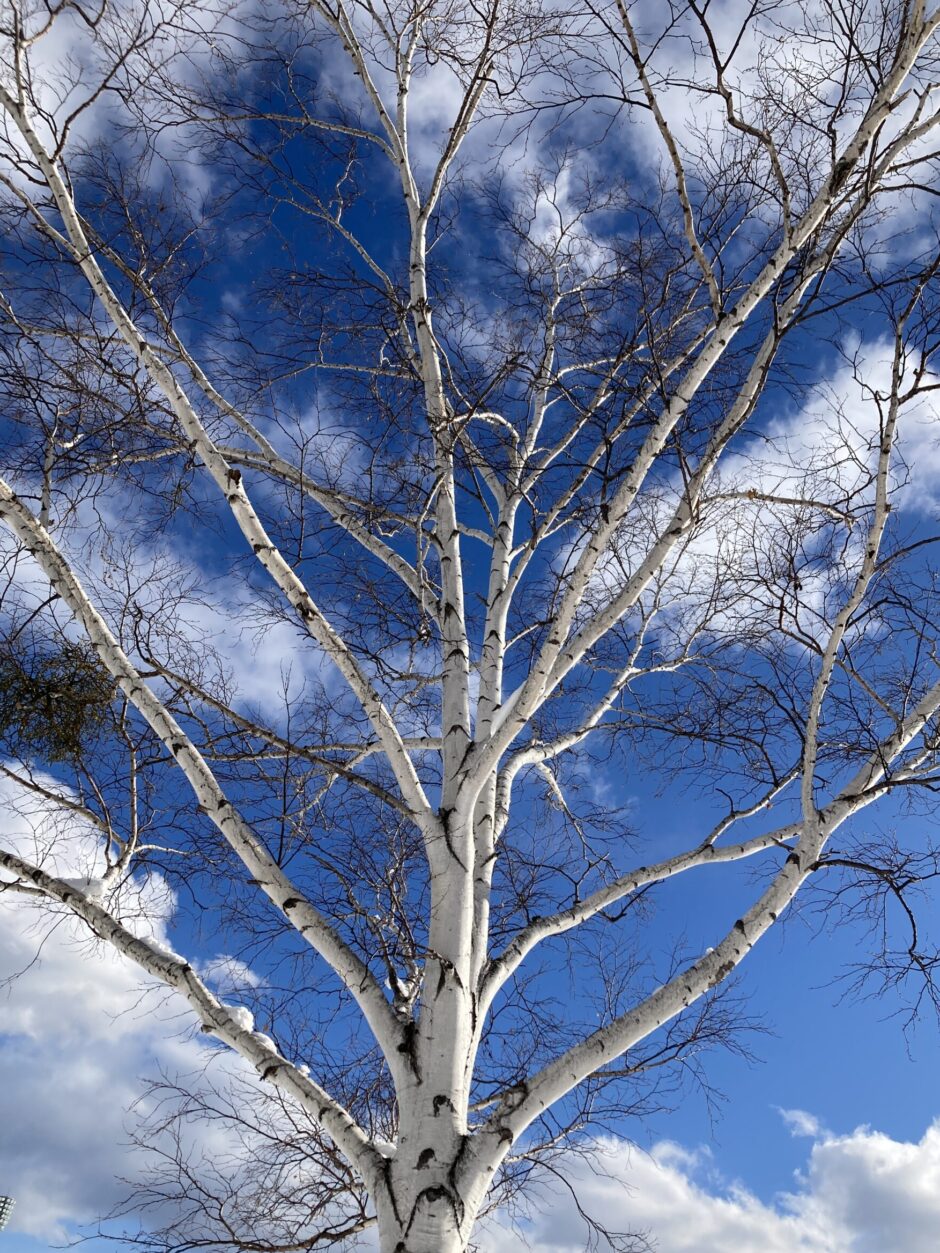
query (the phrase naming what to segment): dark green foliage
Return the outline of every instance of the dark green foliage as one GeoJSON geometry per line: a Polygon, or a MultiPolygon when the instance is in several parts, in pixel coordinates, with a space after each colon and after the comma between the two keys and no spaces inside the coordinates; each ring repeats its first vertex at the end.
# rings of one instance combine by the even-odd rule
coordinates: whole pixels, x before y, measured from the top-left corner
{"type": "Polygon", "coordinates": [[[0,740],[20,755],[55,763],[75,760],[101,727],[113,695],[113,680],[96,657],[82,644],[67,643],[57,648],[47,647],[28,651],[14,650],[4,643],[0,647],[0,740]]]}

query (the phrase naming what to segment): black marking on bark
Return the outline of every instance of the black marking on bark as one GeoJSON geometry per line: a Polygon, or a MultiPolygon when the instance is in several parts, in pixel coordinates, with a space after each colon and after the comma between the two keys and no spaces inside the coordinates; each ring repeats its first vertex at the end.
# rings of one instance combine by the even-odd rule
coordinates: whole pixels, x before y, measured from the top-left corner
{"type": "Polygon", "coordinates": [[[448,1171],[448,1178],[456,1203],[459,1207],[459,1221],[462,1225],[465,1215],[465,1206],[461,1197],[457,1178],[457,1174],[462,1161],[469,1147],[469,1136],[461,1136],[459,1147],[448,1171]]]}
{"type": "Polygon", "coordinates": [[[832,193],[837,192],[845,182],[850,172],[853,162],[848,158],[843,158],[834,166],[831,183],[831,189],[832,193]]]}
{"type": "Polygon", "coordinates": [[[402,1024],[401,1041],[397,1046],[396,1051],[407,1058],[412,1072],[420,1083],[421,1075],[415,1048],[416,1025],[413,1019],[402,1024]]]}
{"type": "MultiPolygon", "coordinates": [[[[465,1208],[461,1199],[457,1196],[446,1186],[442,1184],[429,1186],[418,1194],[413,1205],[405,1233],[406,1241],[422,1201],[426,1201],[432,1207],[437,1203],[444,1200],[448,1201],[458,1227],[462,1225],[465,1208]]],[[[398,1247],[407,1250],[407,1244],[403,1240],[398,1247]]]]}
{"type": "MultiPolygon", "coordinates": [[[[395,1220],[398,1227],[402,1227],[401,1215],[391,1182],[391,1160],[380,1156],[380,1170],[395,1220]]],[[[400,1241],[395,1250],[404,1248],[404,1242],[400,1241]]]]}
{"type": "Polygon", "coordinates": [[[419,1154],[416,1165],[418,1169],[426,1168],[435,1157],[435,1152],[433,1148],[428,1147],[419,1154]]]}
{"type": "Polygon", "coordinates": [[[449,825],[450,818],[454,812],[452,808],[448,807],[441,807],[438,812],[445,844],[450,855],[465,872],[468,868],[457,854],[451,840],[449,825]]]}
{"type": "Polygon", "coordinates": [[[737,919],[734,925],[734,929],[741,932],[743,934],[745,931],[745,925],[742,919],[737,919]]]}
{"type": "Polygon", "coordinates": [[[501,1102],[502,1107],[508,1111],[513,1112],[518,1109],[528,1095],[529,1091],[528,1083],[523,1080],[507,1090],[501,1102]]]}
{"type": "Polygon", "coordinates": [[[785,865],[795,863],[798,867],[800,864],[800,857],[798,853],[794,851],[789,854],[785,861],[785,865]]]}
{"type": "Polygon", "coordinates": [[[282,910],[286,913],[295,908],[302,903],[299,897],[290,897],[285,899],[281,906],[282,910]]]}
{"type": "Polygon", "coordinates": [[[735,969],[735,962],[728,960],[720,965],[717,970],[714,977],[708,987],[714,987],[730,974],[735,969]]]}
{"type": "Polygon", "coordinates": [[[447,1095],[439,1094],[433,1098],[432,1104],[435,1117],[439,1116],[441,1109],[447,1106],[452,1113],[456,1113],[455,1107],[451,1099],[447,1095]]]}

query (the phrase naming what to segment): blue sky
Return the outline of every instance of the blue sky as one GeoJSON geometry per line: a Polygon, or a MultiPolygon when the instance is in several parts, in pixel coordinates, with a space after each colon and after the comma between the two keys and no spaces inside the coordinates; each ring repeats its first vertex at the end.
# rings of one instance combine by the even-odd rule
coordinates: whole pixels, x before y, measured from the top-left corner
{"type": "MultiPolygon", "coordinates": [[[[753,1040],[754,1064],[717,1052],[706,1062],[709,1079],[727,1096],[712,1115],[702,1097],[690,1092],[675,1112],[623,1130],[652,1155],[626,1156],[611,1146],[604,1161],[613,1181],[587,1188],[602,1215],[649,1224],[664,1250],[709,1249],[725,1253],[783,1249],[929,1251],[937,1215],[934,1185],[940,1166],[940,1129],[931,1139],[930,1126],[940,1110],[935,1061],[935,1028],[928,1021],[906,1043],[890,1002],[839,1002],[832,980],[853,956],[858,934],[849,929],[818,939],[811,923],[794,918],[755,949],[741,977],[749,1008],[774,1031],[753,1040]],[[851,1243],[838,1243],[845,1219],[839,1208],[855,1188],[860,1196],[879,1195],[884,1228],[855,1226],[851,1243]],[[685,1231],[713,1231],[714,1245],[684,1244],[685,1231]],[[909,1223],[908,1244],[900,1242],[901,1221],[909,1223]]],[[[0,1180],[26,1201],[1,1239],[8,1253],[40,1253],[79,1231],[66,1216],[87,1219],[112,1205],[120,1194],[110,1176],[128,1169],[123,1105],[159,1067],[193,1068],[207,1044],[185,1032],[168,1006],[153,1020],[139,1005],[139,979],[120,964],[52,936],[41,960],[4,997],[4,1020],[13,1030],[0,1037],[0,1076],[6,1104],[0,1139],[0,1180]],[[38,1234],[30,1237],[19,1227],[24,1218],[38,1234]]],[[[541,1192],[528,1231],[537,1249],[579,1250],[579,1225],[565,1194],[541,1192]],[[550,1244],[565,1231],[572,1243],[550,1244]]],[[[19,964],[29,948],[6,907],[0,909],[0,948],[6,968],[19,964]]],[[[517,1247],[510,1229],[496,1222],[484,1247],[500,1252],[517,1247]]],[[[676,890],[677,903],[694,920],[696,886],[691,879],[676,890]]],[[[681,806],[661,801],[662,818],[684,819],[681,806]]],[[[110,1244],[92,1239],[82,1247],[102,1253],[110,1244]]]]}
{"type": "MultiPolygon", "coordinates": [[[[650,1232],[665,1253],[930,1253],[940,1226],[940,1101],[936,1075],[937,1024],[929,1017],[906,1033],[904,996],[853,1000],[839,981],[871,939],[857,920],[823,920],[810,893],[761,941],[742,967],[738,989],[747,1014],[766,1029],[743,1037],[752,1061],[719,1049],[701,1059],[708,1081],[727,1098],[711,1106],[691,1081],[680,1090],[673,1110],[603,1125],[597,1167],[571,1162],[570,1175],[607,1223],[650,1232]],[[639,1147],[632,1155],[609,1137],[613,1130],[639,1147]]],[[[146,1081],[162,1073],[218,1072],[221,1083],[245,1077],[201,1032],[183,1005],[160,995],[120,959],[84,944],[68,922],[50,932],[26,925],[19,901],[0,898],[0,976],[19,975],[0,995],[0,1188],[19,1200],[0,1252],[36,1253],[67,1241],[116,1204],[141,1161],[126,1149],[146,1081]]],[[[387,325],[376,320],[349,331],[341,279],[356,317],[366,318],[362,264],[343,270],[309,219],[256,203],[257,187],[186,144],[185,138],[138,168],[137,203],[165,226],[175,204],[198,217],[208,253],[201,275],[182,284],[180,327],[234,389],[282,347],[288,377],[257,402],[266,435],[283,451],[291,428],[309,467],[349,488],[369,481],[370,455],[378,457],[380,490],[430,490],[407,452],[408,427],[424,419],[388,386],[385,428],[377,433],[368,393],[317,379],[319,267],[335,266],[324,302],[324,352],[386,361],[387,325]],[[299,328],[289,345],[281,336],[292,296],[299,328]],[[215,222],[206,208],[214,191],[222,192],[215,222]]],[[[279,732],[287,726],[279,685],[312,694],[307,734],[321,716],[331,730],[352,724],[331,668],[289,620],[265,617],[261,581],[231,520],[201,485],[145,498],[159,471],[135,481],[129,460],[71,520],[66,540],[87,584],[131,636],[138,599],[152,595],[157,645],[174,657],[212,648],[207,685],[225,689],[230,668],[242,677],[236,710],[259,708],[279,732]]],[[[572,117],[568,131],[535,130],[493,159],[492,126],[470,144],[459,233],[444,236],[435,259],[474,306],[466,326],[441,295],[440,333],[472,385],[481,348],[499,349],[523,302],[502,264],[511,232],[494,233],[495,187],[523,202],[526,160],[560,164],[531,207],[530,240],[547,239],[550,205],[575,217],[589,178],[614,172],[652,198],[656,136],[645,113],[628,123],[599,114],[572,117]],[[612,168],[591,147],[600,136],[620,154],[612,168]]],[[[883,384],[889,363],[877,299],[800,330],[755,419],[756,437],[733,448],[727,484],[741,495],[761,476],[788,484],[774,460],[804,459],[839,500],[858,448],[870,454],[876,425],[865,389],[883,384]]],[[[140,924],[193,961],[232,1003],[249,1002],[259,1018],[278,998],[291,955],[245,932],[232,912],[244,885],[227,890],[209,827],[170,771],[154,768],[154,813],[180,841],[206,839],[209,851],[198,872],[155,853],[149,880],[138,879],[140,924]],[[225,982],[218,972],[235,951],[248,962],[225,982]]],[[[577,765],[586,796],[620,808],[619,828],[638,836],[613,842],[621,866],[667,856],[720,818],[721,768],[738,769],[731,748],[705,782],[675,765],[665,735],[603,764],[586,756],[577,765]]],[[[755,893],[752,870],[694,871],[658,890],[663,912],[637,932],[649,956],[646,985],[665,977],[675,945],[693,956],[717,941],[755,893]]],[[[374,644],[373,617],[391,601],[362,597],[358,567],[333,533],[306,515],[284,524],[285,549],[356,643],[374,644]]],[[[926,538],[936,522],[939,466],[936,405],[928,395],[913,406],[899,442],[909,481],[895,484],[909,534],[926,538]]],[[[387,169],[363,159],[356,165],[360,197],[344,216],[389,270],[407,270],[402,215],[387,169]]],[[[56,834],[39,811],[24,819],[21,791],[0,779],[4,835],[15,844],[51,843],[62,874],[84,873],[100,849],[81,821],[56,834]]],[[[585,1237],[568,1195],[548,1179],[519,1228],[542,1253],[578,1253],[585,1237]]],[[[723,542],[767,539],[774,526],[750,502],[692,546],[675,583],[695,600],[723,542]]],[[[229,781],[257,829],[274,844],[283,836],[277,776],[248,775],[226,760],[229,781]]],[[[349,1020],[332,1014],[334,990],[303,968],[300,998],[284,997],[286,1014],[308,1015],[311,1047],[339,1039],[349,1020]]],[[[572,233],[586,267],[618,236],[639,238],[644,213],[620,202],[572,233]]],[[[906,264],[931,242],[925,205],[912,197],[899,204],[883,242],[888,264],[906,264]]],[[[860,816],[853,833],[892,832],[918,846],[933,832],[929,799],[918,813],[893,800],[860,816]]],[[[332,856],[350,831],[366,847],[369,813],[342,799],[306,832],[317,852],[332,856]]],[[[760,596],[744,592],[735,608],[720,602],[707,639],[715,675],[731,656],[760,596]]],[[[452,98],[433,74],[421,81],[415,139],[421,171],[444,133],[439,106],[452,98]]],[[[853,642],[869,661],[902,667],[916,652],[888,615],[853,642]]],[[[550,836],[578,845],[554,809],[535,809],[533,785],[517,811],[523,855],[550,836]]],[[[430,664],[403,613],[382,662],[411,674],[430,664]]],[[[334,48],[299,62],[318,86],[354,91],[334,48]]],[[[839,584],[838,569],[806,540],[806,600],[839,584]]],[[[680,479],[672,460],[641,503],[653,521],[680,479]]],[[[487,1253],[520,1247],[506,1216],[495,1216],[481,1237],[487,1253]]],[[[548,583],[578,546],[564,537],[532,571],[548,583]]],[[[291,141],[283,151],[328,185],[335,170],[291,141]]],[[[757,648],[742,664],[737,697],[771,670],[757,648]]],[[[92,109],[79,138],[112,140],[113,115],[92,109]]],[[[513,421],[523,421],[529,400],[517,379],[500,397],[513,421]]],[[[536,987],[564,998],[570,989],[563,970],[551,970],[536,987]]],[[[278,493],[246,475],[268,515],[277,519],[278,493]]],[[[780,655],[805,682],[808,655],[786,644],[780,655]]],[[[404,716],[434,725],[436,710],[415,696],[404,716]]],[[[694,139],[688,100],[673,92],[668,102],[694,139]]],[[[91,203],[102,189],[86,166],[75,183],[91,203]]],[[[624,305],[597,317],[604,335],[631,311],[624,305]]],[[[99,219],[117,232],[112,192],[105,188],[99,219]]],[[[120,157],[132,168],[137,152],[113,144],[98,172],[120,157]]],[[[648,689],[651,704],[668,699],[671,680],[657,677],[648,689]]],[[[471,558],[468,592],[483,591],[487,572],[471,558]]],[[[116,767],[107,780],[121,819],[123,778],[116,767]]],[[[132,413],[133,393],[117,370],[109,380],[132,413]]],[[[37,594],[31,567],[14,584],[26,601],[37,594]]],[[[211,1128],[195,1135],[210,1156],[224,1151],[211,1128]]],[[[32,273],[24,254],[7,260],[15,280],[32,273]]],[[[564,886],[565,853],[559,850],[549,883],[564,886]]],[[[483,509],[463,500],[467,524],[482,525],[483,509]]],[[[396,532],[392,542],[413,560],[413,540],[396,532]]],[[[924,934],[936,920],[936,900],[925,900],[924,934]]],[[[604,567],[595,594],[603,593],[618,572],[604,567]]],[[[918,558],[911,569],[927,584],[928,567],[918,558]]],[[[794,735],[783,723],[781,761],[794,735]]],[[[95,1253],[111,1246],[91,1238],[83,1247],[95,1253]]],[[[271,147],[273,126],[253,136],[271,147]]]]}

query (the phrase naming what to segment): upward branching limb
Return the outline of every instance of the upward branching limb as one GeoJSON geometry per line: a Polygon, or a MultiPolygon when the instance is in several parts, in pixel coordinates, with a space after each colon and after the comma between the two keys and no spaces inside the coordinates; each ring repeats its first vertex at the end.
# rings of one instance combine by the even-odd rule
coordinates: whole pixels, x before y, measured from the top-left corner
{"type": "Polygon", "coordinates": [[[328,1133],[369,1181],[381,1167],[381,1159],[367,1135],[343,1106],[284,1057],[268,1038],[244,1027],[231,1009],[218,999],[184,959],[127,929],[119,919],[72,884],[50,874],[15,853],[0,849],[0,867],[50,900],[60,902],[96,934],[152,978],[182,994],[201,1022],[203,1029],[218,1037],[247,1061],[263,1078],[292,1098],[328,1133]]]}
{"type": "MultiPolygon", "coordinates": [[[[818,811],[812,823],[800,822],[798,840],[767,889],[715,946],[640,1003],[562,1054],[507,1095],[481,1134],[499,1142],[509,1136],[515,1138],[546,1109],[586,1078],[670,1021],[710,989],[727,978],[793,900],[803,883],[816,869],[820,855],[834,832],[850,817],[882,795],[891,767],[925,730],[940,710],[940,682],[930,687],[897,729],[882,741],[831,802],[818,811]]],[[[924,751],[932,756],[936,752],[931,742],[924,751]]]]}
{"type": "Polygon", "coordinates": [[[220,449],[230,464],[254,468],[297,487],[319,506],[368,553],[379,560],[390,570],[398,576],[415,598],[429,610],[435,621],[439,621],[439,605],[412,564],[368,528],[360,519],[341,494],[316,483],[311,477],[272,450],[268,452],[225,446],[220,449]]]}
{"type": "Polygon", "coordinates": [[[534,920],[516,935],[503,951],[492,959],[485,973],[480,998],[481,1009],[486,1013],[500,989],[542,940],[564,933],[594,918],[605,910],[644,888],[663,882],[688,870],[746,859],[764,852],[783,849],[787,853],[801,829],[799,824],[792,824],[764,835],[756,836],[737,844],[720,846],[708,843],[664,861],[631,871],[592,893],[571,907],[534,920]]]}
{"type": "Polygon", "coordinates": [[[226,500],[241,531],[259,562],[341,673],[381,739],[397,781],[417,823],[429,829],[434,825],[431,810],[419,779],[392,718],[352,651],[323,614],[306,587],[269,537],[252,504],[239,471],[230,467],[199,419],[177,379],[146,340],[107,281],[86,238],[70,189],[54,161],[49,157],[34,128],[29,114],[0,84],[0,104],[21,133],[53,197],[65,225],[68,239],[55,232],[84,276],[98,301],[131,351],[165,397],[192,446],[226,500]]]}
{"type": "MultiPolygon", "coordinates": [[[[97,252],[113,263],[130,282],[135,292],[144,298],[170,346],[186,366],[196,385],[213,406],[251,440],[256,448],[248,449],[219,444],[219,452],[232,465],[249,467],[271,475],[300,489],[329,515],[334,522],[353,538],[372,556],[377,558],[400,577],[405,586],[418,598],[422,595],[416,572],[404,558],[365,525],[341,495],[320,484],[281,456],[256,425],[239,408],[223,397],[183,341],[147,279],[126,263],[116,249],[107,245],[84,218],[80,218],[83,230],[94,243],[97,252]]],[[[47,333],[37,326],[33,332],[41,336],[47,333]]],[[[14,312],[7,306],[9,315],[14,312]]]]}
{"type": "Polygon", "coordinates": [[[866,538],[862,560],[850,593],[836,618],[820,660],[820,667],[808,704],[801,768],[802,775],[801,800],[805,822],[812,824],[816,821],[815,780],[820,727],[826,695],[849,628],[878,572],[880,552],[891,509],[889,474],[901,404],[902,383],[906,353],[904,334],[907,321],[920,299],[924,288],[940,267],[939,255],[915,288],[895,327],[890,389],[886,414],[881,426],[875,481],[875,496],[872,520],[866,538]]]}
{"type": "Polygon", "coordinates": [[[269,899],[331,966],[360,1007],[395,1076],[401,1077],[401,1030],[379,985],[362,960],[354,953],[325,918],[306,899],[265,848],[225,794],[202,755],[150,687],[142,679],[52,539],[7,484],[0,479],[0,520],[22,543],[38,563],[52,587],[85,630],[97,656],[122,691],[166,747],[188,781],[197,800],[269,899]]]}
{"type": "MultiPolygon", "coordinates": [[[[401,798],[374,779],[355,769],[369,758],[384,753],[379,740],[353,742],[340,739],[313,744],[287,737],[240,712],[165,664],[154,663],[162,676],[179,690],[191,693],[197,701],[222,715],[224,719],[281,756],[304,760],[322,768],[326,777],[339,776],[367,792],[389,808],[410,819],[411,813],[401,798]]],[[[423,753],[439,751],[440,741],[432,737],[403,737],[403,744],[408,752],[423,753]]],[[[226,754],[215,752],[216,759],[225,759],[226,754]]]]}
{"type": "Polygon", "coordinates": [[[623,0],[618,0],[618,11],[628,39],[631,56],[648,104],[667,150],[674,174],[677,194],[680,203],[687,242],[697,265],[701,271],[707,286],[714,320],[717,326],[723,315],[723,300],[713,265],[707,256],[700,240],[695,220],[695,212],[690,193],[685,169],[678,145],[653,89],[627,7],[623,0]]]}
{"type": "MultiPolygon", "coordinates": [[[[784,170],[779,150],[771,132],[766,126],[755,125],[743,118],[735,104],[733,93],[727,82],[726,73],[732,54],[722,57],[719,51],[714,31],[702,6],[695,0],[689,0],[689,8],[697,20],[712,60],[715,77],[715,87],[723,102],[728,123],[737,132],[755,138],[767,154],[780,198],[781,210],[781,221],[784,237],[788,238],[792,229],[793,212],[790,182],[784,170]]],[[[734,46],[737,46],[746,29],[746,21],[742,26],[734,46]]]]}
{"type": "MultiPolygon", "coordinates": [[[[846,178],[862,161],[890,112],[918,51],[940,25],[940,11],[921,27],[917,39],[893,67],[832,171],[787,240],[781,242],[734,307],[714,326],[712,335],[668,400],[613,498],[589,536],[569,577],[545,642],[520,689],[513,696],[512,709],[490,741],[477,750],[474,762],[476,777],[485,776],[546,697],[595,642],[620,620],[679,542],[693,513],[695,494],[686,493],[677,510],[678,522],[659,536],[639,571],[611,603],[569,642],[569,634],[598,565],[679,420],[734,338],[764,301],[793,257],[831,216],[833,203],[846,178]]],[[[699,491],[724,448],[753,409],[783,330],[791,322],[812,279],[827,268],[835,249],[899,154],[939,124],[940,116],[934,114],[906,130],[889,145],[844,219],[804,272],[782,306],[756,357],[735,405],[713,437],[699,468],[696,484],[699,491]]]]}

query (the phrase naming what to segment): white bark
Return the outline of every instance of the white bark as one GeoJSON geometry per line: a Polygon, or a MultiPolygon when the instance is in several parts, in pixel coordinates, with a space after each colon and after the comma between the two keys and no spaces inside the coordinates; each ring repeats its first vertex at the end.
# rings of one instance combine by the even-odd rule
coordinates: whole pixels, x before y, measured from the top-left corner
{"type": "MultiPolygon", "coordinates": [[[[706,324],[664,355],[607,426],[602,418],[627,364],[627,349],[590,362],[591,392],[562,434],[552,429],[552,410],[580,366],[564,365],[561,309],[584,289],[552,279],[522,418],[463,403],[431,308],[434,215],[507,54],[499,6],[479,18],[476,43],[460,59],[460,98],[426,178],[415,156],[409,112],[416,58],[436,32],[424,10],[414,9],[400,27],[373,7],[315,0],[313,8],[342,41],[377,129],[324,121],[324,130],[373,144],[393,165],[407,222],[407,298],[336,212],[313,209],[354,250],[398,309],[400,349],[417,383],[434,474],[423,513],[412,523],[417,559],[403,557],[381,511],[368,500],[319,483],[306,465],[289,461],[223,393],[180,337],[151,286],[87,225],[60,147],[46,141],[21,73],[25,42],[0,102],[48,202],[6,179],[13,194],[86,285],[95,305],[173,418],[179,445],[197,460],[280,607],[302,623],[312,646],[336,668],[361,717],[358,729],[331,742],[298,744],[167,666],[161,675],[279,758],[300,756],[327,777],[318,799],[339,779],[390,809],[422,837],[427,871],[426,937],[404,976],[389,966],[388,997],[373,967],[377,953],[360,954],[326,912],[307,898],[221,786],[211,760],[171,712],[73,569],[51,523],[52,441],[46,449],[39,514],[0,478],[0,520],[35,561],[129,704],[167,750],[192,794],[266,898],[330,967],[366,1022],[393,1081],[398,1121],[395,1143],[372,1139],[345,1107],[213,995],[187,963],[136,938],[103,905],[103,896],[5,851],[0,862],[19,888],[61,903],[142,970],[181,993],[209,1029],[312,1116],[360,1173],[375,1200],[382,1253],[461,1253],[507,1152],[546,1110],[682,1014],[733,972],[815,872],[834,832],[869,804],[900,785],[933,776],[940,688],[932,669],[914,674],[893,722],[851,777],[824,794],[819,779],[830,688],[839,674],[854,675],[846,643],[880,576],[891,507],[891,466],[906,378],[905,330],[938,266],[929,270],[894,323],[894,370],[881,424],[862,557],[815,657],[797,762],[777,762],[761,794],[706,833],[690,831],[685,850],[581,888],[539,917],[526,905],[521,924],[495,947],[491,934],[495,873],[518,779],[531,767],[548,779],[554,805],[574,822],[553,763],[611,723],[623,695],[640,677],[680,670],[694,654],[696,634],[672,656],[641,660],[655,605],[612,666],[600,653],[668,573],[701,522],[711,479],[753,414],[780,347],[866,210],[938,126],[930,89],[922,89],[907,123],[886,140],[924,50],[940,26],[940,13],[909,5],[902,40],[827,169],[796,208],[770,131],[741,120],[715,44],[716,88],[731,127],[767,154],[781,199],[781,229],[733,300],[722,290],[724,263],[698,213],[685,157],[660,100],[628,7],[617,1],[628,54],[668,157],[688,259],[706,324]],[[725,864],[756,856],[774,871],[768,886],[715,944],[650,995],[473,1109],[481,1053],[495,1006],[539,947],[687,870],[714,877],[725,864]],[[440,726],[414,729],[378,677],[384,640],[371,656],[339,628],[303,564],[277,546],[262,503],[242,472],[291,488],[387,573],[390,584],[436,632],[440,726]],[[743,337],[753,329],[755,348],[734,392],[688,458],[668,512],[652,525],[636,567],[606,591],[597,584],[689,416],[743,337]],[[525,674],[513,677],[512,623],[529,578],[558,557],[550,541],[576,534],[525,674]],[[800,815],[730,843],[726,832],[788,796],[799,787],[800,815]],[[617,473],[604,480],[605,457],[656,401],[651,423],[617,473]],[[479,579],[468,569],[469,536],[488,543],[488,567],[479,579]],[[541,508],[535,499],[570,455],[570,477],[541,508]],[[108,276],[116,272],[147,310],[148,323],[108,276]],[[582,677],[583,701],[557,710],[563,692],[582,677]],[[385,44],[386,65],[371,52],[361,21],[385,44]],[[483,481],[475,508],[464,508],[468,476],[483,481]],[[209,405],[229,432],[221,438],[197,406],[209,405]],[[490,457],[482,431],[500,433],[506,447],[490,457]],[[437,587],[424,569],[424,554],[434,544],[437,587]]],[[[107,882],[131,872],[141,847],[136,829],[121,841],[91,806],[28,778],[34,794],[96,824],[120,850],[107,869],[107,882]]],[[[798,495],[731,491],[717,499],[761,499],[780,507],[818,505],[798,495]]],[[[854,527],[852,512],[822,501],[817,511],[854,527]]]]}

